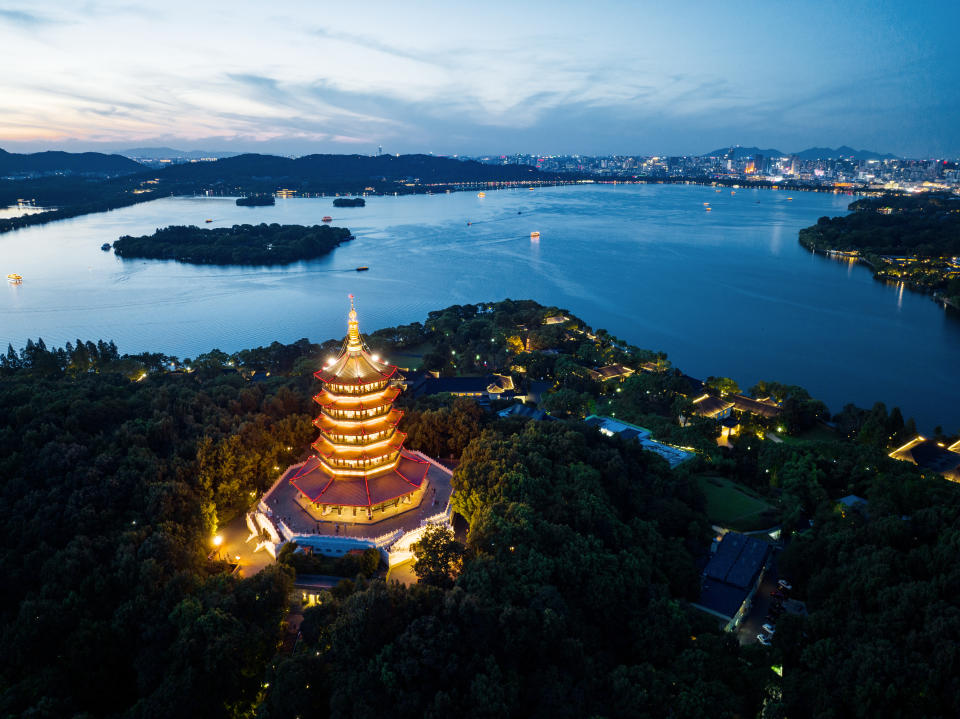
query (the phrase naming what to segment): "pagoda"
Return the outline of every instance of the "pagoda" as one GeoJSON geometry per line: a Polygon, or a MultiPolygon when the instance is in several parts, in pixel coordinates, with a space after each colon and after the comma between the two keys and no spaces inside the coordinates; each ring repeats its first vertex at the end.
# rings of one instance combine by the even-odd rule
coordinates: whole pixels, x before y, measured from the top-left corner
{"type": "Polygon", "coordinates": [[[311,446],[314,452],[289,480],[309,503],[307,508],[315,518],[321,519],[332,513],[341,516],[346,512],[352,521],[374,521],[418,506],[426,488],[429,463],[403,449],[405,434],[395,429],[404,413],[392,405],[402,390],[397,381],[395,366],[380,362],[375,355],[371,355],[361,338],[351,294],[347,336],[338,356],[313,375],[323,383],[323,389],[313,398],[320,408],[320,414],[313,422],[321,434],[311,446]]]}

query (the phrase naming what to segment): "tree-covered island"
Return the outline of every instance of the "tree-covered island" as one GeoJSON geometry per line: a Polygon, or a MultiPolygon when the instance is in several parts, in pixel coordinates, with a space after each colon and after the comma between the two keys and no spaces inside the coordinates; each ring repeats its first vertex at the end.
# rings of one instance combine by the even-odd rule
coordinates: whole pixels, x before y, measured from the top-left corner
{"type": "Polygon", "coordinates": [[[799,242],[812,251],[864,261],[872,267],[877,278],[881,280],[906,283],[910,288],[934,295],[960,308],[960,198],[948,194],[926,193],[918,195],[886,195],[879,198],[864,198],[849,204],[851,214],[835,218],[821,217],[816,224],[800,231],[799,242]]]}
{"type": "Polygon", "coordinates": [[[338,208],[353,207],[364,207],[366,203],[364,197],[348,198],[340,197],[333,200],[333,206],[338,208]]]}
{"type": "Polygon", "coordinates": [[[224,228],[205,229],[194,226],[171,226],[157,230],[154,234],[136,237],[123,236],[113,243],[115,253],[122,258],[139,258],[172,260],[195,264],[210,264],[277,265],[318,258],[331,252],[341,243],[352,239],[349,229],[322,225],[307,226],[299,225],[280,225],[275,223],[254,225],[245,224],[224,228]]]}
{"type": "Polygon", "coordinates": [[[238,206],[247,206],[251,207],[260,206],[271,206],[275,205],[275,198],[272,194],[266,193],[261,194],[253,194],[238,198],[237,197],[236,204],[238,206]]]}

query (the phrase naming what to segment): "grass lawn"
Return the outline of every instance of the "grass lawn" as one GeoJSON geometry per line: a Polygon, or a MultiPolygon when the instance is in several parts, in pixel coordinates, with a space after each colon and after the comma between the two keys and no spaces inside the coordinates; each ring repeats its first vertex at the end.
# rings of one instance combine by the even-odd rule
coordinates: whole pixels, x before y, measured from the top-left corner
{"type": "Polygon", "coordinates": [[[422,363],[423,356],[433,349],[433,345],[430,341],[420,344],[393,351],[387,354],[387,360],[392,364],[412,369],[418,369],[422,363]]]}
{"type": "Polygon", "coordinates": [[[708,517],[713,523],[736,530],[747,531],[765,528],[776,523],[772,515],[774,508],[751,490],[730,480],[712,476],[699,476],[697,481],[705,495],[707,504],[706,509],[708,517]]]}
{"type": "Polygon", "coordinates": [[[818,423],[813,428],[796,436],[782,435],[781,436],[786,444],[797,444],[809,441],[834,441],[838,439],[837,433],[830,428],[818,423]]]}

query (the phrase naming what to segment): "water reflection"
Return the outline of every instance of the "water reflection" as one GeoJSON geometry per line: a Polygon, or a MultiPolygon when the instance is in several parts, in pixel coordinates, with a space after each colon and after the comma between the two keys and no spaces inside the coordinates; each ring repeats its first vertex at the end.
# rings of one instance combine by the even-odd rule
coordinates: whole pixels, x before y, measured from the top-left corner
{"type": "Polygon", "coordinates": [[[866,407],[881,399],[916,416],[923,426],[960,426],[960,390],[950,370],[960,356],[960,328],[955,311],[946,322],[927,297],[898,288],[895,307],[888,288],[848,257],[845,269],[810,254],[796,242],[797,231],[823,216],[843,213],[850,198],[820,193],[797,193],[789,203],[779,194],[724,194],[700,186],[617,186],[488,192],[482,203],[471,193],[369,198],[367,207],[342,215],[356,238],[322,259],[281,267],[209,267],[159,261],[121,260],[99,248],[123,234],[147,234],[170,223],[204,225],[204,218],[219,218],[218,226],[244,222],[316,223],[332,210],[331,199],[278,199],[275,207],[239,208],[228,198],[172,198],[0,235],[0,274],[19,271],[26,279],[21,291],[0,293],[0,348],[42,336],[49,346],[80,338],[114,339],[124,352],[157,351],[189,357],[216,347],[227,351],[305,337],[319,341],[343,335],[342,299],[351,292],[362,302],[364,326],[374,328],[424,320],[428,311],[453,304],[526,297],[567,309],[635,345],[667,351],[676,364],[695,376],[728,375],[747,387],[764,378],[803,385],[835,409],[851,401],[866,407]],[[718,209],[706,216],[703,201],[718,209]],[[533,230],[543,233],[539,243],[529,236],[533,230]]]}

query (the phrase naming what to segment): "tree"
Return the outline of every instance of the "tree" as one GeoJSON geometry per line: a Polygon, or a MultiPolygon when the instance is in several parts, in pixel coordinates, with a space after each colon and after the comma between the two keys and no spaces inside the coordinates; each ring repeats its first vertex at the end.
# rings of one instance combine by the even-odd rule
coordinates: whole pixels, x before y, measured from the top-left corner
{"type": "Polygon", "coordinates": [[[442,525],[430,525],[425,529],[421,539],[411,545],[416,559],[414,570],[420,582],[439,587],[449,587],[462,567],[465,551],[463,545],[456,541],[452,530],[442,525]]]}

